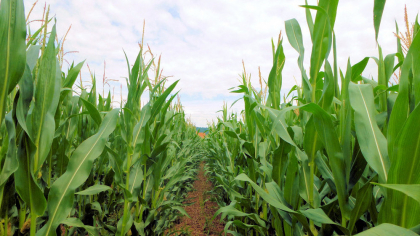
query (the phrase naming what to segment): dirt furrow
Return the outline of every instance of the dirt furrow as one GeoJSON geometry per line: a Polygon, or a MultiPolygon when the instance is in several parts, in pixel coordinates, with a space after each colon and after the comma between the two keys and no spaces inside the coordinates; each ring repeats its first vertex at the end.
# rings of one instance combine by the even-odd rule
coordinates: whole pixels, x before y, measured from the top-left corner
{"type": "Polygon", "coordinates": [[[191,218],[186,217],[182,217],[179,224],[175,225],[176,233],[173,232],[171,235],[192,235],[196,236],[217,235],[223,235],[224,225],[220,221],[220,214],[213,222],[211,220],[218,208],[218,204],[210,200],[211,196],[206,192],[211,191],[213,187],[210,181],[209,182],[204,174],[204,163],[202,162],[199,169],[198,174],[198,179],[193,183],[194,190],[188,193],[187,202],[193,203],[185,208],[186,211],[191,218]]]}

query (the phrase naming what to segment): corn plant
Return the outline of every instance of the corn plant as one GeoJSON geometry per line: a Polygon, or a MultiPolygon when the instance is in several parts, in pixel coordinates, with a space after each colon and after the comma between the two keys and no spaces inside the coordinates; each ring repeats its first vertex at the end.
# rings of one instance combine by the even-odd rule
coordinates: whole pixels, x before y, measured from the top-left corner
{"type": "Polygon", "coordinates": [[[85,62],[69,64],[67,71],[62,71],[64,58],[63,41],[59,42],[54,21],[49,16],[49,7],[43,17],[43,25],[32,34],[26,24],[23,0],[3,0],[0,5],[0,89],[0,144],[0,235],[112,235],[162,235],[180,215],[187,215],[183,208],[185,195],[192,187],[192,182],[197,170],[199,158],[202,154],[201,142],[191,122],[186,119],[180,102],[174,102],[176,82],[165,87],[167,81],[160,73],[160,59],[155,69],[154,59],[146,63],[142,45],[133,67],[127,60],[128,72],[127,82],[128,96],[126,103],[121,100],[120,107],[114,107],[111,93],[97,94],[97,78],[93,72],[89,84],[75,83],[85,62]],[[146,104],[143,100],[145,92],[150,93],[146,104]]]}
{"type": "MultiPolygon", "coordinates": [[[[286,35],[290,44],[298,53],[298,64],[301,74],[301,86],[295,85],[283,100],[280,94],[283,77],[282,72],[286,58],[284,52],[284,40],[280,37],[277,43],[272,42],[273,52],[273,65],[266,84],[269,92],[266,96],[261,82],[261,90],[257,91],[250,83],[250,76],[244,72],[241,79],[242,83],[231,92],[243,94],[244,109],[240,115],[228,114],[226,105],[221,116],[210,128],[205,141],[208,149],[207,168],[215,185],[220,208],[214,217],[220,214],[226,221],[225,231],[235,235],[418,235],[420,231],[420,207],[419,188],[420,180],[415,173],[419,172],[419,127],[418,122],[420,109],[418,105],[419,86],[418,73],[420,43],[419,24],[416,20],[412,29],[408,25],[406,37],[397,36],[397,52],[384,56],[378,44],[378,57],[367,57],[353,65],[350,60],[343,72],[337,65],[336,37],[334,27],[339,0],[320,0],[318,6],[304,5],[312,45],[309,70],[305,69],[303,62],[305,54],[301,28],[297,20],[292,19],[285,22],[286,35]],[[378,78],[365,78],[362,74],[370,58],[378,65],[378,78]],[[392,83],[391,78],[398,69],[397,83],[392,83]],[[314,20],[310,10],[317,11],[314,20]]],[[[385,1],[376,0],[373,9],[375,31],[377,40],[385,1]]]]}

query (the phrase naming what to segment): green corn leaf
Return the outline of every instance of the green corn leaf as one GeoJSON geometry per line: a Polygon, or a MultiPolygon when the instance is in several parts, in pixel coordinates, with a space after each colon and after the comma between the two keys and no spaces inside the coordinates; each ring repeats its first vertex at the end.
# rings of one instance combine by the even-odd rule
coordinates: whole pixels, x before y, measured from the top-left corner
{"type": "Polygon", "coordinates": [[[92,186],[82,191],[77,192],[74,194],[83,195],[94,195],[104,191],[112,190],[112,188],[110,187],[105,185],[101,185],[97,184],[97,185],[92,186]]]}
{"type": "Polygon", "coordinates": [[[137,124],[134,126],[133,133],[132,138],[133,136],[133,141],[132,146],[134,147],[133,162],[135,162],[140,156],[141,151],[144,141],[145,131],[147,128],[146,126],[151,117],[151,107],[149,103],[142,108],[140,115],[140,118],[137,124]]]}
{"type": "Polygon", "coordinates": [[[303,45],[302,34],[300,26],[297,20],[295,19],[290,19],[292,20],[285,21],[285,27],[288,40],[292,47],[298,52],[300,57],[299,57],[298,61],[299,67],[301,64],[303,69],[304,46],[303,45]]]}
{"type": "Polygon", "coordinates": [[[318,7],[319,8],[324,10],[317,10],[317,14],[316,14],[313,32],[313,42],[311,58],[310,74],[310,78],[312,86],[312,97],[311,101],[315,102],[315,95],[318,74],[321,67],[324,61],[328,56],[331,48],[332,42],[332,31],[334,26],[337,10],[338,0],[320,0],[318,7]]]}
{"type": "Polygon", "coordinates": [[[319,152],[318,152],[315,158],[315,162],[319,171],[321,174],[323,179],[326,179],[330,187],[333,191],[334,192],[336,192],[335,189],[334,179],[330,168],[326,162],[323,155],[319,152]],[[332,183],[332,187],[331,185],[330,183],[332,183]]]}
{"type": "Polygon", "coordinates": [[[154,103],[152,108],[151,115],[153,117],[154,117],[160,112],[161,108],[165,102],[166,100],[166,99],[176,86],[178,84],[179,80],[177,80],[171,85],[162,93],[154,103]]]}
{"type": "Polygon", "coordinates": [[[27,51],[26,61],[29,67],[31,72],[32,72],[36,65],[37,61],[39,57],[39,54],[41,47],[40,45],[32,45],[27,51]]]}
{"type": "MultiPolygon", "coordinates": [[[[137,79],[139,75],[139,72],[141,64],[140,62],[142,58],[141,52],[138,53],[140,54],[138,54],[135,62],[130,73],[129,72],[130,85],[134,88],[135,88],[137,84],[136,83],[137,79]]],[[[128,68],[130,68],[129,66],[128,68]]]]}
{"type": "Polygon", "coordinates": [[[396,140],[410,112],[409,108],[411,102],[412,103],[418,104],[420,100],[420,71],[417,65],[420,65],[420,34],[417,34],[413,40],[405,59],[401,67],[401,73],[399,86],[398,97],[397,97],[390,116],[387,134],[388,144],[388,150],[390,157],[391,162],[393,161],[394,157],[393,158],[394,151],[393,151],[396,140]],[[410,75],[412,72],[415,94],[416,102],[412,101],[410,102],[410,97],[413,97],[410,93],[411,88],[410,75]]]}
{"type": "Polygon", "coordinates": [[[356,64],[352,66],[351,71],[351,81],[356,83],[358,81],[362,79],[361,76],[361,75],[365,69],[369,61],[370,57],[365,57],[365,58],[356,64]]]}
{"type": "Polygon", "coordinates": [[[226,215],[243,217],[246,216],[250,215],[249,214],[238,210],[238,209],[234,208],[237,203],[236,201],[232,201],[228,206],[222,207],[217,210],[212,219],[212,222],[221,212],[222,214],[222,218],[221,216],[222,221],[224,219],[226,215]]]}
{"type": "Polygon", "coordinates": [[[381,224],[356,235],[357,236],[397,236],[395,235],[402,236],[418,236],[417,234],[410,230],[391,224],[381,224]]]}
{"type": "Polygon", "coordinates": [[[419,204],[420,202],[420,184],[380,184],[372,183],[387,188],[391,189],[396,190],[403,193],[417,201],[419,204]]]}
{"type": "Polygon", "coordinates": [[[372,197],[372,188],[369,183],[365,183],[365,185],[358,190],[356,196],[356,203],[354,208],[352,209],[349,223],[348,228],[350,232],[352,232],[356,222],[368,209],[370,205],[372,197]]]}
{"type": "Polygon", "coordinates": [[[68,74],[63,83],[63,88],[72,88],[78,75],[79,75],[80,71],[83,66],[85,61],[83,61],[78,64],[69,71],[68,74]]]}
{"type": "Polygon", "coordinates": [[[321,224],[328,224],[337,226],[341,231],[347,235],[349,235],[348,230],[330,219],[321,208],[317,208],[319,209],[310,209],[302,211],[300,211],[304,216],[321,224]]]}
{"type": "Polygon", "coordinates": [[[251,185],[266,202],[271,205],[283,211],[290,213],[294,213],[296,212],[287,207],[283,204],[277,200],[271,194],[266,192],[259,186],[254,182],[245,174],[240,174],[234,179],[236,180],[245,181],[251,184],[251,185]]]}
{"type": "MultiPolygon", "coordinates": [[[[41,24],[43,25],[32,34],[29,31],[29,40],[26,45],[26,48],[34,46],[38,46],[36,45],[40,40],[40,39],[39,35],[42,34],[44,28],[48,26],[48,24],[41,24]]],[[[47,23],[49,23],[53,20],[52,16],[48,21],[47,19],[47,23]]]]}
{"type": "MultiPolygon", "coordinates": [[[[386,72],[384,60],[383,56],[382,49],[379,45],[378,47],[379,53],[379,59],[377,60],[378,68],[378,85],[383,87],[386,90],[388,87],[388,80],[386,77],[386,72]]],[[[387,108],[387,93],[381,93],[379,96],[379,98],[380,112],[385,112],[387,108]]],[[[392,67],[393,69],[393,64],[392,67]]]]}
{"type": "MultiPolygon", "coordinates": [[[[12,112],[9,112],[5,117],[5,123],[7,131],[8,137],[8,141],[7,139],[8,144],[2,144],[6,147],[7,145],[7,151],[3,165],[0,171],[0,210],[1,208],[0,214],[3,214],[3,211],[7,211],[10,206],[6,206],[2,208],[2,204],[7,205],[7,200],[3,201],[3,198],[9,198],[3,193],[8,181],[10,176],[18,169],[19,163],[17,158],[16,141],[16,136],[15,123],[12,116],[12,112]]],[[[7,190],[9,194],[12,191],[7,190]]],[[[2,141],[6,143],[6,140],[2,141]]]]}
{"type": "Polygon", "coordinates": [[[324,110],[329,111],[334,97],[335,91],[335,84],[333,72],[330,64],[327,59],[325,62],[325,67],[324,84],[323,89],[322,96],[319,102],[320,106],[323,107],[324,110]]]}
{"type": "Polygon", "coordinates": [[[366,160],[363,155],[360,149],[360,146],[358,140],[356,139],[353,149],[352,165],[351,168],[349,180],[349,187],[348,191],[350,191],[356,184],[362,176],[364,171],[365,171],[367,164],[366,160]]]}
{"type": "Polygon", "coordinates": [[[26,124],[26,120],[30,105],[33,98],[33,89],[34,91],[32,76],[29,67],[27,63],[23,76],[19,83],[19,97],[16,109],[16,116],[19,124],[26,133],[29,133],[29,131],[26,124]]]}
{"type": "Polygon", "coordinates": [[[83,102],[83,103],[87,110],[88,110],[89,114],[97,125],[100,125],[102,121],[101,115],[100,114],[97,108],[93,104],[86,100],[82,98],[79,99],[83,102]]]}
{"type": "Polygon", "coordinates": [[[60,102],[64,100],[68,94],[70,94],[72,90],[71,89],[73,86],[76,80],[85,61],[83,61],[70,69],[67,76],[63,81],[62,89],[61,91],[60,98],[60,102]],[[66,90],[64,90],[64,88],[69,88],[66,90]]]}
{"type": "Polygon", "coordinates": [[[123,182],[123,162],[118,154],[119,153],[117,153],[107,146],[105,146],[105,150],[108,152],[111,157],[109,160],[112,168],[115,173],[114,178],[115,182],[121,186],[123,182]]]}
{"type": "Polygon", "coordinates": [[[179,212],[184,216],[185,216],[191,219],[191,218],[188,214],[185,209],[179,206],[174,206],[170,208],[176,210],[179,212]]]}
{"type": "Polygon", "coordinates": [[[287,130],[288,125],[286,124],[284,116],[284,113],[282,113],[277,110],[269,108],[267,108],[268,113],[272,120],[274,120],[272,127],[271,133],[275,133],[281,138],[288,143],[296,147],[296,145],[287,130]]]}
{"type": "Polygon", "coordinates": [[[313,205],[310,207],[317,208],[320,206],[319,192],[316,189],[315,184],[311,188],[310,184],[311,184],[310,178],[311,179],[310,173],[309,160],[306,154],[300,150],[296,148],[296,153],[299,158],[300,158],[301,162],[301,167],[299,171],[300,178],[299,179],[300,183],[299,184],[299,191],[300,195],[305,201],[309,202],[309,197],[311,196],[310,191],[314,192],[313,193],[312,195],[313,197],[313,205]]]}
{"type": "Polygon", "coordinates": [[[30,137],[36,148],[30,152],[33,159],[33,171],[37,172],[45,160],[50,150],[55,131],[55,122],[54,117],[58,103],[61,84],[61,71],[56,58],[55,57],[55,47],[54,43],[56,34],[56,28],[54,24],[47,46],[44,51],[44,55],[42,55],[37,77],[35,82],[34,97],[26,122],[30,137]]]}
{"type": "Polygon", "coordinates": [[[275,182],[280,186],[283,182],[284,176],[285,166],[287,162],[287,154],[285,150],[286,149],[288,144],[286,142],[282,141],[281,141],[279,146],[273,153],[273,157],[272,166],[273,164],[272,173],[272,177],[275,182]]]}
{"type": "Polygon", "coordinates": [[[282,83],[282,71],[284,66],[285,60],[286,59],[283,50],[282,41],[282,39],[277,47],[277,48],[272,68],[269,74],[268,80],[268,84],[269,96],[271,100],[272,105],[271,107],[275,109],[279,109],[280,101],[281,99],[280,94],[282,83]]]}
{"type": "Polygon", "coordinates": [[[97,133],[81,143],[73,153],[68,165],[67,170],[61,177],[54,182],[49,193],[48,200],[48,220],[45,226],[36,234],[40,236],[51,236],[55,235],[55,231],[58,226],[68,215],[73,207],[74,193],[75,189],[85,182],[89,175],[94,161],[103,151],[108,137],[113,131],[115,129],[119,112],[116,108],[106,115],[97,133]]]}
{"type": "MultiPolygon", "coordinates": [[[[397,52],[402,55],[403,53],[403,51],[401,43],[401,39],[398,37],[396,38],[397,44],[397,52]]],[[[396,21],[395,22],[396,30],[396,34],[398,35],[400,34],[398,25],[396,21]]],[[[401,62],[401,59],[404,59],[402,58],[399,58],[399,62],[401,62]]]]}
{"type": "Polygon", "coordinates": [[[340,122],[339,126],[340,132],[340,143],[341,143],[346,170],[346,178],[347,176],[346,183],[350,175],[351,165],[351,154],[352,156],[351,147],[352,136],[351,132],[352,124],[351,109],[349,95],[349,85],[351,82],[352,69],[351,64],[349,59],[347,64],[347,68],[345,76],[343,82],[342,80],[341,99],[342,105],[340,111],[340,122]]]}
{"type": "Polygon", "coordinates": [[[2,55],[0,58],[0,121],[1,123],[6,112],[6,108],[7,96],[15,87],[21,78],[25,69],[26,59],[26,47],[25,43],[26,35],[26,26],[23,0],[3,0],[0,5],[0,55],[2,55]]]}
{"type": "Polygon", "coordinates": [[[75,227],[82,228],[86,230],[90,236],[99,236],[99,234],[98,229],[92,226],[88,226],[84,225],[82,221],[80,219],[76,218],[68,218],[64,220],[61,223],[65,225],[75,227]]]}
{"type": "Polygon", "coordinates": [[[397,57],[397,54],[390,54],[386,56],[384,60],[385,73],[385,77],[387,82],[387,86],[394,72],[394,71],[398,68],[394,67],[395,63],[395,57],[397,57]]]}
{"type": "Polygon", "coordinates": [[[262,227],[250,224],[243,223],[243,222],[239,220],[235,220],[233,221],[229,221],[225,226],[225,232],[231,226],[229,225],[234,225],[242,229],[252,229],[256,230],[263,235],[267,235],[267,229],[262,227]]]}
{"type": "Polygon", "coordinates": [[[343,159],[343,153],[336,133],[335,132],[331,116],[327,113],[320,107],[313,103],[311,103],[299,108],[312,113],[314,117],[314,121],[316,129],[325,148],[328,155],[329,161],[337,189],[337,193],[339,201],[340,208],[344,218],[345,217],[348,218],[350,213],[348,203],[346,175],[346,169],[345,162],[343,159]]]}
{"type": "Polygon", "coordinates": [[[357,85],[351,82],[349,87],[350,97],[350,103],[355,113],[354,118],[357,138],[359,142],[360,148],[369,165],[377,172],[381,183],[386,183],[388,176],[388,172],[390,165],[387,149],[387,140],[378,127],[376,120],[376,113],[372,88],[370,85],[357,85]]]}
{"type": "Polygon", "coordinates": [[[33,146],[33,145],[27,135],[23,135],[19,141],[18,151],[17,155],[18,155],[19,166],[15,173],[14,173],[16,189],[17,192],[24,202],[30,207],[31,213],[37,216],[43,215],[45,210],[47,206],[47,203],[43,193],[35,181],[34,174],[31,168],[30,164],[31,160],[30,155],[28,152],[30,150],[29,146],[33,146]]]}
{"type": "MultiPolygon", "coordinates": [[[[311,38],[312,42],[313,40],[313,36],[314,24],[311,12],[309,8],[306,8],[305,11],[306,15],[306,19],[310,34],[311,38]]],[[[305,0],[305,5],[309,5],[308,4],[307,0],[305,0]]]]}
{"type": "MultiPolygon", "coordinates": [[[[301,72],[302,78],[302,84],[304,93],[308,103],[311,95],[311,85],[303,65],[304,57],[304,48],[301,29],[299,24],[297,20],[296,19],[292,19],[285,22],[285,27],[288,40],[291,45],[299,54],[298,61],[298,65],[301,72]]],[[[307,9],[307,14],[309,13],[309,17],[308,15],[306,16],[310,18],[310,22],[312,23],[312,30],[310,26],[311,37],[312,36],[313,24],[312,20],[312,16],[310,16],[310,11],[311,10],[307,9]]],[[[308,20],[308,24],[309,26],[309,22],[308,20]]]]}
{"type": "Polygon", "coordinates": [[[296,157],[295,156],[291,156],[291,157],[288,164],[284,189],[284,197],[287,202],[294,208],[292,209],[297,209],[297,207],[299,200],[299,184],[298,184],[301,177],[299,176],[298,167],[298,162],[296,157]]]}
{"type": "Polygon", "coordinates": [[[386,1],[387,0],[375,0],[374,3],[374,7],[373,11],[374,19],[375,37],[376,42],[377,41],[379,32],[379,29],[383,13],[386,1]]]}
{"type": "Polygon", "coordinates": [[[16,145],[16,137],[15,124],[12,117],[12,111],[5,116],[5,122],[8,134],[8,148],[6,156],[4,163],[0,172],[0,186],[3,186],[11,175],[18,169],[18,165],[19,165],[17,158],[16,145]]]}
{"type": "MultiPolygon", "coordinates": [[[[305,130],[304,141],[303,145],[305,152],[308,157],[310,162],[313,162],[316,155],[316,152],[321,149],[322,145],[322,141],[320,139],[319,134],[316,129],[316,126],[314,122],[314,118],[312,117],[311,117],[306,124],[305,130]]],[[[300,156],[298,151],[297,153],[299,157],[300,156]]]]}
{"type": "MultiPolygon", "coordinates": [[[[394,145],[394,158],[391,163],[391,167],[389,171],[389,176],[387,184],[407,185],[416,184],[420,184],[420,175],[416,174],[420,172],[420,123],[417,121],[420,116],[420,106],[417,106],[407,119],[394,145]]],[[[387,192],[387,197],[380,213],[380,221],[384,223],[390,223],[401,226],[406,228],[410,228],[416,225],[420,224],[420,218],[415,216],[420,216],[420,204],[413,199],[410,198],[405,194],[389,189],[387,192]]]]}
{"type": "MultiPolygon", "coordinates": [[[[124,232],[121,232],[123,221],[123,217],[121,217],[117,224],[117,233],[114,235],[126,235],[130,229],[133,224],[133,215],[131,214],[129,214],[129,217],[124,229],[124,232]]],[[[154,214],[154,212],[152,212],[148,215],[150,216],[150,214],[154,214]]]]}
{"type": "Polygon", "coordinates": [[[144,179],[143,170],[143,166],[140,161],[137,161],[136,164],[133,165],[130,171],[129,188],[129,192],[131,193],[132,199],[129,200],[133,201],[137,201],[138,196],[140,195],[141,185],[142,184],[144,179]]]}

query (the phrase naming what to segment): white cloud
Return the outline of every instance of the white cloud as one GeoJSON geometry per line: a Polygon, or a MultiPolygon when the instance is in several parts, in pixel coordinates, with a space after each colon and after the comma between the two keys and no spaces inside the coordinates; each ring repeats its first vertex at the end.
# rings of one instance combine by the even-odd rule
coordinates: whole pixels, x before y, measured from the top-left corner
{"type": "MultiPolygon", "coordinates": [[[[125,80],[120,78],[127,75],[126,63],[122,49],[126,51],[128,57],[133,63],[139,50],[138,44],[141,40],[143,20],[146,19],[145,41],[151,48],[155,56],[162,54],[162,64],[165,75],[174,75],[168,80],[173,81],[181,79],[178,86],[186,113],[191,115],[192,120],[199,126],[205,126],[207,121],[216,117],[216,111],[221,109],[224,99],[230,103],[237,99],[237,95],[230,94],[227,89],[238,84],[237,79],[242,70],[242,58],[245,62],[247,72],[252,74],[252,83],[258,84],[258,66],[261,66],[262,75],[266,79],[271,68],[272,59],[270,38],[276,40],[281,29],[285,37],[284,21],[293,18],[298,20],[302,28],[305,47],[305,66],[308,71],[311,46],[308,29],[306,25],[305,10],[298,6],[304,4],[303,0],[282,1],[218,0],[211,1],[195,0],[165,1],[146,1],[76,0],[70,1],[50,0],[46,3],[51,5],[51,13],[57,16],[58,35],[64,35],[71,24],[72,28],[66,40],[65,49],[69,51],[76,50],[80,53],[66,55],[67,60],[78,62],[86,59],[91,69],[95,71],[98,79],[102,77],[104,60],[107,64],[106,76],[111,79],[119,79],[125,88],[125,80]]],[[[349,56],[354,65],[366,56],[378,56],[373,25],[373,1],[343,1],[339,4],[335,29],[337,40],[339,66],[344,70],[349,56]]],[[[420,1],[412,0],[387,1],[380,31],[379,41],[383,48],[385,55],[395,52],[395,20],[403,27],[403,8],[406,3],[412,21],[420,8],[420,1]]],[[[297,66],[297,52],[289,45],[286,36],[284,41],[286,61],[283,77],[283,91],[287,92],[295,83],[294,77],[299,80],[300,72],[297,66]]],[[[40,18],[43,10],[41,1],[32,14],[32,19],[40,18]]],[[[370,62],[365,74],[376,75],[376,66],[370,62]]],[[[120,84],[114,82],[116,97],[120,97],[120,84]]],[[[25,0],[25,6],[28,11],[34,0],[25,0]]],[[[88,80],[87,67],[83,68],[83,79],[88,80]]],[[[237,104],[234,110],[239,111],[243,105],[237,104]]],[[[98,91],[102,91],[102,84],[98,81],[98,91]]],[[[310,0],[309,4],[315,4],[316,0],[310,0]]],[[[38,26],[33,23],[33,30],[38,26]]]]}

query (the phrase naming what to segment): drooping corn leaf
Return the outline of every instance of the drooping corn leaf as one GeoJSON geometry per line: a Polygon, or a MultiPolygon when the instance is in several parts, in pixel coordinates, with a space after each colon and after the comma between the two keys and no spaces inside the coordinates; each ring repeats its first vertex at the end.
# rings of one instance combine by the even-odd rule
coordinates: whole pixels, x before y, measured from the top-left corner
{"type": "Polygon", "coordinates": [[[119,112],[118,109],[114,109],[106,115],[97,133],[81,143],[73,153],[68,165],[67,170],[60,178],[56,180],[52,186],[48,196],[48,222],[37,233],[37,235],[50,236],[55,235],[55,231],[58,226],[69,214],[73,205],[74,195],[75,189],[85,182],[89,175],[94,161],[103,151],[107,138],[113,131],[115,129],[119,112]]]}
{"type": "MultiPolygon", "coordinates": [[[[288,40],[291,45],[299,54],[298,61],[298,65],[301,72],[302,80],[302,85],[305,96],[307,101],[309,101],[311,94],[311,85],[306,72],[303,65],[304,57],[304,48],[301,29],[299,24],[296,19],[292,19],[285,22],[285,28],[288,40]]],[[[313,26],[312,17],[310,14],[310,10],[306,8],[307,14],[307,18],[311,20],[307,22],[310,29],[312,39],[312,34],[313,26]],[[312,25],[312,30],[311,28],[312,25]]]]}
{"type": "Polygon", "coordinates": [[[287,207],[283,204],[277,200],[271,194],[266,192],[260,187],[256,184],[245,174],[240,174],[234,179],[236,180],[245,181],[249,183],[267,203],[283,211],[290,213],[294,213],[296,212],[287,207]]]}
{"type": "Polygon", "coordinates": [[[87,231],[89,235],[94,236],[99,236],[99,233],[97,228],[92,226],[88,226],[84,225],[82,221],[80,219],[76,218],[68,218],[64,220],[61,223],[65,225],[74,227],[83,228],[87,231]]]}
{"type": "Polygon", "coordinates": [[[378,185],[387,188],[391,189],[396,190],[405,194],[408,196],[409,196],[415,200],[420,203],[420,184],[376,184],[378,185]]]}

